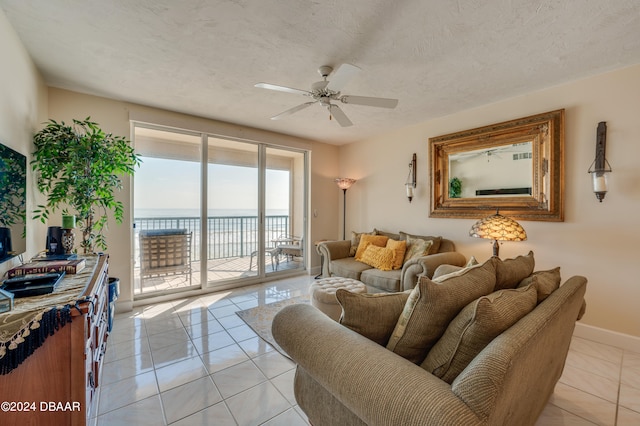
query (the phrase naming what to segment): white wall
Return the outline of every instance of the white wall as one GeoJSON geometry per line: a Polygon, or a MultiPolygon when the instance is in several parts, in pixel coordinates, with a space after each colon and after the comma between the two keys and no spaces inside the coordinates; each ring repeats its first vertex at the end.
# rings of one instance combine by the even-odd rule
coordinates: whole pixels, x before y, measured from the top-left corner
{"type": "MultiPolygon", "coordinates": [[[[49,88],[49,114],[51,119],[69,121],[73,118],[82,118],[90,116],[92,120],[98,122],[105,131],[130,138],[130,117],[134,117],[138,120],[173,126],[180,128],[209,132],[217,135],[308,148],[312,150],[310,189],[310,211],[317,210],[318,216],[312,218],[310,241],[325,238],[335,238],[337,202],[332,196],[337,189],[331,180],[337,172],[337,148],[329,145],[301,140],[273,133],[161,110],[54,88],[49,88]]],[[[120,277],[121,293],[117,305],[129,306],[133,295],[133,278],[132,273],[133,255],[131,243],[132,215],[131,208],[132,193],[130,177],[125,177],[124,188],[116,197],[126,205],[123,225],[110,221],[107,236],[110,259],[110,275],[120,277]]],[[[310,265],[319,269],[320,259],[313,248],[310,252],[310,265]]]]}
{"type": "Polygon", "coordinates": [[[458,250],[468,257],[472,255],[482,261],[491,255],[490,241],[469,238],[468,232],[474,221],[462,219],[437,219],[428,217],[429,201],[427,144],[428,138],[554,110],[565,107],[565,221],[558,223],[536,222],[521,222],[528,234],[528,240],[520,243],[505,243],[501,248],[501,258],[507,258],[534,250],[537,270],[560,266],[563,279],[573,275],[585,275],[589,280],[586,298],[588,307],[582,323],[634,336],[640,336],[640,282],[638,278],[640,197],[640,66],[627,68],[421,123],[386,135],[340,147],[340,173],[359,180],[347,193],[347,230],[367,231],[376,228],[391,231],[402,230],[418,234],[442,235],[455,241],[458,250]],[[595,155],[596,128],[599,121],[607,121],[607,157],[613,169],[610,179],[610,191],[600,204],[592,192],[590,176],[587,171],[595,155]],[[413,152],[417,153],[418,184],[415,198],[411,204],[406,199],[403,186],[413,152]]]}
{"type": "MultiPolygon", "coordinates": [[[[40,127],[40,123],[47,119],[46,108],[47,90],[41,77],[3,12],[0,11],[0,87],[0,142],[9,147],[27,156],[27,162],[31,162],[32,142],[32,135],[40,127]]],[[[28,166],[27,183],[27,249],[25,260],[33,256],[39,251],[44,250],[45,244],[46,226],[30,219],[34,206],[42,202],[42,198],[37,196],[32,172],[28,166]]],[[[0,264],[0,276],[19,263],[17,258],[0,264]]]]}

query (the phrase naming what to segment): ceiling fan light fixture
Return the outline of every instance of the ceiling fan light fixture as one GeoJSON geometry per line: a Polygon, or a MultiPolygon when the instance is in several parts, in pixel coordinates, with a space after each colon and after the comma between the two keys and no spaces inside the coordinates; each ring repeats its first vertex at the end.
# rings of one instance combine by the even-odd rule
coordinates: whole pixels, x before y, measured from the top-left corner
{"type": "Polygon", "coordinates": [[[311,91],[307,91],[268,83],[259,83],[254,86],[256,87],[295,94],[300,94],[313,99],[313,102],[308,102],[289,109],[271,118],[273,121],[290,115],[314,103],[318,102],[322,106],[327,108],[330,113],[330,119],[334,117],[339,126],[346,127],[354,125],[342,110],[336,105],[331,103],[332,100],[358,105],[387,108],[395,108],[398,102],[398,99],[392,99],[346,95],[342,95],[341,91],[345,84],[361,70],[357,67],[346,63],[340,65],[335,71],[331,66],[325,65],[318,67],[318,73],[323,77],[323,81],[313,83],[311,87],[311,91]],[[331,81],[326,79],[331,74],[331,81]]]}
{"type": "Polygon", "coordinates": [[[324,65],[318,68],[318,73],[325,79],[330,75],[333,70],[332,66],[324,65]]]}

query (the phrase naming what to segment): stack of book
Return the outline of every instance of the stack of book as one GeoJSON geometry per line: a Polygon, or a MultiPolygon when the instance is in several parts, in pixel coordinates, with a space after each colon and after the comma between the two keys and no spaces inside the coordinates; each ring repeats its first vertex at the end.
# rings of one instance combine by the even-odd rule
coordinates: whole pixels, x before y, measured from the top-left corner
{"type": "Polygon", "coordinates": [[[86,267],[86,262],[84,258],[78,258],[71,260],[60,260],[52,261],[38,260],[25,263],[8,271],[8,276],[9,278],[21,276],[29,274],[52,273],[58,273],[65,272],[68,274],[75,274],[80,272],[86,267]]]}

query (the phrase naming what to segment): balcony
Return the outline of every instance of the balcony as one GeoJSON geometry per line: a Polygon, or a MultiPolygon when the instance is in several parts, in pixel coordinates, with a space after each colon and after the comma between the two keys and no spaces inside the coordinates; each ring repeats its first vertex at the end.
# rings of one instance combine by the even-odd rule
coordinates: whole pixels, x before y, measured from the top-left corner
{"type": "MultiPolygon", "coordinates": [[[[199,217],[136,217],[134,221],[135,227],[134,239],[135,243],[134,294],[137,295],[201,287],[201,222],[199,217]],[[162,273],[141,276],[140,248],[140,231],[178,230],[191,233],[190,250],[190,273],[185,273],[183,267],[179,273],[167,273],[165,268],[162,273]]],[[[215,216],[207,218],[207,278],[208,282],[257,276],[258,216],[215,216]]],[[[265,216],[265,239],[267,247],[275,247],[277,240],[282,236],[290,233],[290,219],[287,215],[265,216]]],[[[273,259],[270,253],[265,254],[265,269],[267,273],[277,270],[297,269],[304,267],[301,259],[290,259],[273,252],[277,259],[273,259]]]]}

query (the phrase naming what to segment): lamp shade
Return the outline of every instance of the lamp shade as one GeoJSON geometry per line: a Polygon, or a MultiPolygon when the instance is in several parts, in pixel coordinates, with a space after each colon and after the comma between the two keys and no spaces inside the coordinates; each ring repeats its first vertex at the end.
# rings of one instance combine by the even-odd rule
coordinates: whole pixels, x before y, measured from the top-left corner
{"type": "Polygon", "coordinates": [[[472,227],[469,233],[470,236],[479,238],[483,238],[498,241],[523,241],[527,239],[526,232],[518,222],[510,218],[504,216],[496,212],[496,214],[486,217],[477,221],[472,227]]]}
{"type": "Polygon", "coordinates": [[[335,181],[339,188],[345,190],[349,189],[356,181],[355,179],[347,178],[336,178],[335,181]]]}

